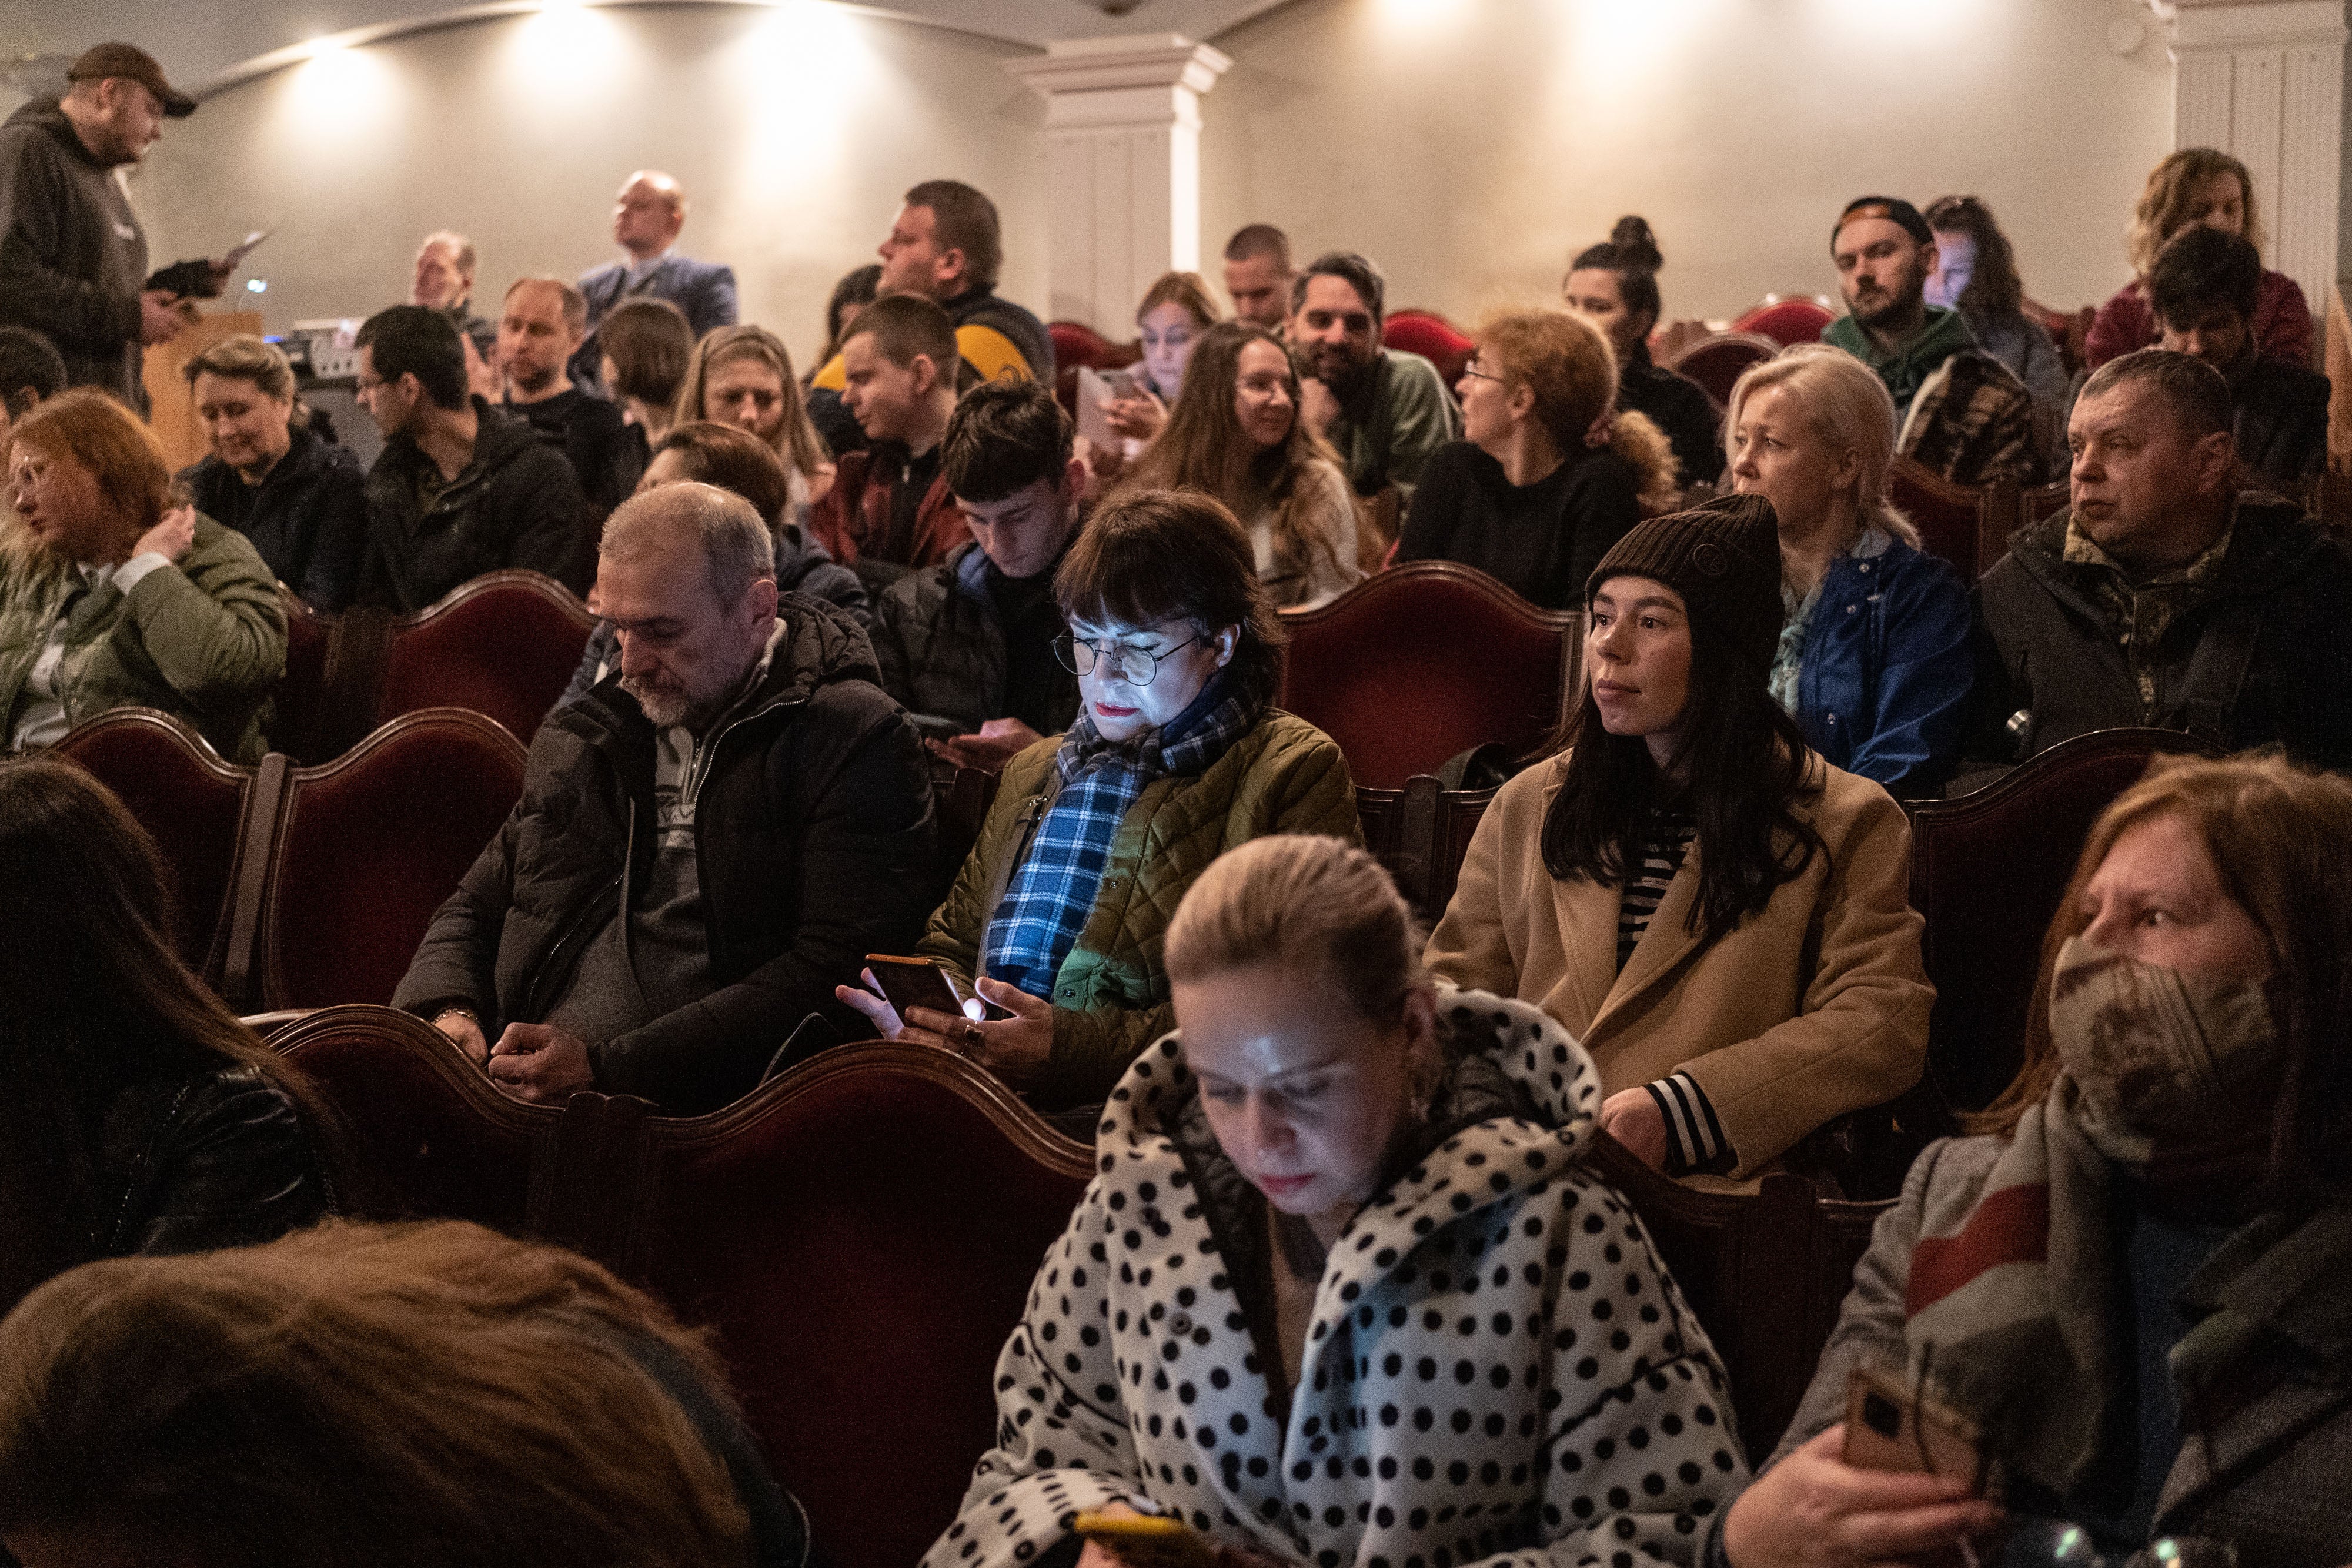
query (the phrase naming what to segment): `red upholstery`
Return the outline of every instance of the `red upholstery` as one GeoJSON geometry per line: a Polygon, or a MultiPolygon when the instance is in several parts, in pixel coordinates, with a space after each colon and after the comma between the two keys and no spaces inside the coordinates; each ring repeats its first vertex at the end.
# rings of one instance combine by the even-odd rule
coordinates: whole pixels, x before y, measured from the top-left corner
{"type": "Polygon", "coordinates": [[[833,1050],[713,1117],[651,1121],[641,1236],[628,1268],[691,1323],[714,1326],[749,1420],[781,1481],[803,1500],[834,1568],[904,1568],[950,1524],[973,1464],[993,1437],[992,1367],[1049,1245],[1059,1236],[1092,1171],[1088,1151],[1052,1134],[992,1079],[947,1053],[878,1042],[833,1050]]]}
{"type": "Polygon", "coordinates": [[[2023,491],[2021,503],[2021,512],[2019,521],[2021,525],[2029,525],[2045,520],[2069,506],[2071,498],[2070,481],[2063,479],[2048,485],[2023,491]]]}
{"type": "Polygon", "coordinates": [[[1534,747],[1559,722],[1577,647],[1578,613],[1538,610],[1486,574],[1453,562],[1418,561],[1379,574],[1318,609],[1284,613],[1291,638],[1277,701],[1281,706],[1318,726],[1339,743],[1357,785],[1392,790],[1469,747],[1499,741],[1517,755],[1534,747]]]}
{"type": "Polygon", "coordinates": [[[1458,380],[1475,350],[1475,343],[1438,313],[1406,308],[1385,316],[1381,336],[1386,348],[1423,356],[1434,364],[1449,388],[1458,380]]]}
{"type": "Polygon", "coordinates": [[[1690,345],[1666,367],[1697,382],[1721,409],[1727,405],[1729,395],[1739,376],[1753,365],[1775,357],[1783,345],[1772,339],[1758,334],[1734,331],[1708,336],[1690,345]]]}
{"type": "Polygon", "coordinates": [[[215,947],[234,879],[239,828],[254,771],[225,763],[198,734],[179,719],[156,710],[132,707],[105,714],[73,729],[53,748],[56,755],[79,765],[111,789],[152,837],[178,894],[174,936],[180,954],[191,967],[216,980],[215,947]]]}
{"type": "Polygon", "coordinates": [[[2077,737],[2048,748],[1985,789],[1949,800],[1923,802],[1912,810],[1911,903],[1924,916],[1923,957],[1937,993],[1931,1019],[1928,1070],[1950,1107],[1974,1111],[1990,1103],[2016,1073],[2042,941],[2095,818],[2116,797],[2139,779],[2153,755],[2211,751],[2201,740],[2168,729],[2117,728],[2077,737]]]}
{"type": "Polygon", "coordinates": [[[1973,583],[1979,574],[1979,530],[1986,496],[1979,490],[1953,484],[1906,456],[1898,456],[1892,466],[1890,489],[1893,501],[1918,528],[1925,551],[1953,565],[1964,583],[1973,583]]]}
{"type": "Polygon", "coordinates": [[[1055,390],[1057,399],[1075,418],[1078,369],[1082,367],[1101,370],[1125,367],[1138,361],[1141,356],[1139,343],[1113,343],[1087,325],[1071,321],[1055,321],[1047,325],[1055,357],[1055,390]]]}
{"type": "Polygon", "coordinates": [[[329,686],[330,648],[337,620],[314,611],[281,581],[278,595],[288,616],[289,636],[286,674],[274,695],[269,734],[272,748],[285,752],[304,763],[325,760],[320,752],[326,742],[332,703],[329,686]]]}
{"type": "Polygon", "coordinates": [[[1811,298],[1769,295],[1732,323],[1732,331],[1762,335],[1785,347],[1817,342],[1837,316],[1830,308],[1811,298]]]}
{"type": "Polygon", "coordinates": [[[433,606],[393,623],[384,653],[376,723],[430,707],[466,707],[495,719],[526,745],[563,692],[580,662],[594,618],[567,589],[537,572],[509,570],[493,572],[467,582],[433,606]]]}
{"type": "Polygon", "coordinates": [[[510,733],[477,713],[434,708],[394,719],[333,763],[291,774],[277,831],[270,877],[261,914],[262,1006],[272,1009],[388,1001],[433,915],[511,810],[520,793],[526,753],[510,733]]]}

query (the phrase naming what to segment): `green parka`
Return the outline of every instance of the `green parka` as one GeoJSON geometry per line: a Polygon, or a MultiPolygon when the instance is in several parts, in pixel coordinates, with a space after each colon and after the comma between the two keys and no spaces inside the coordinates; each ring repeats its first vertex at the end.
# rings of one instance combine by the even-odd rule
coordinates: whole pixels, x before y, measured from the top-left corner
{"type": "MultiPolygon", "coordinates": [[[[1338,744],[1304,719],[1270,709],[1253,729],[1197,776],[1159,778],[1146,786],[1119,825],[1089,918],[1055,977],[1051,1053],[1040,1076],[1024,1087],[1038,1107],[1058,1109],[1103,1102],[1135,1055],[1175,1026],[1161,952],[1166,930],[1186,889],[1216,856],[1251,839],[1276,833],[1321,834],[1360,842],[1353,785],[1338,744]]],[[[1051,784],[1061,737],[1048,737],[1011,759],[979,838],[917,949],[971,975],[990,910],[984,908],[999,861],[1017,852],[1024,808],[1051,784]]]]}

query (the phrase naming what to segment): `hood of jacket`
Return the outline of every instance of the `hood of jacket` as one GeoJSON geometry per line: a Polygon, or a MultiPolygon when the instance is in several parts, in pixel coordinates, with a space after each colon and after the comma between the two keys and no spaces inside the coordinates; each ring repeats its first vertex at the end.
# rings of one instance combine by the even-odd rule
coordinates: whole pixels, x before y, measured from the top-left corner
{"type": "Polygon", "coordinates": [[[108,168],[89,153],[56,98],[44,98],[28,101],[7,117],[6,127],[31,126],[46,131],[55,139],[70,157],[103,172],[108,168]]]}
{"type": "MultiPolygon", "coordinates": [[[[2234,504],[2233,536],[2220,573],[2208,584],[2204,601],[2276,591],[2294,583],[2324,544],[2324,537],[2307,521],[2298,505],[2258,492],[2242,492],[2234,504]]],[[[2038,523],[2026,525],[2010,536],[2009,549],[2021,567],[2054,593],[2074,601],[2083,597],[2063,559],[2064,542],[2072,514],[2070,507],[2038,523]]]]}
{"type": "MultiPolygon", "coordinates": [[[[880,673],[865,631],[844,610],[803,593],[780,594],[778,612],[781,634],[773,643],[767,671],[756,688],[735,705],[728,727],[772,711],[803,706],[825,684],[859,679],[879,686],[880,673]]],[[[572,707],[556,711],[548,723],[572,725],[592,735],[600,731],[621,742],[651,746],[653,727],[635,699],[622,689],[616,668],[572,707]]]]}
{"type": "MultiPolygon", "coordinates": [[[[476,393],[469,401],[478,421],[472,457],[463,471],[438,494],[428,512],[446,511],[460,504],[522,454],[543,444],[544,439],[528,421],[494,407],[476,393]]],[[[411,438],[404,434],[388,441],[370,478],[379,484],[378,475],[393,477],[404,490],[420,466],[431,462],[411,438]]]]}
{"type": "Polygon", "coordinates": [[[775,579],[782,591],[787,592],[814,569],[832,562],[833,557],[822,543],[797,523],[784,521],[773,529],[775,554],[775,579]]]}

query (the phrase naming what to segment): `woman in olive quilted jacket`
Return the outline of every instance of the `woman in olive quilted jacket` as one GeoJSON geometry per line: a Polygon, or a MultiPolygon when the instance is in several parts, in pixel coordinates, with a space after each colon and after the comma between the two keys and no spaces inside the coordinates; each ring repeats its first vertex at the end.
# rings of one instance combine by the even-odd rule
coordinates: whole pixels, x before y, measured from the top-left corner
{"type": "Polygon", "coordinates": [[[981,996],[1008,1015],[986,1021],[914,1009],[903,1019],[874,990],[844,985],[838,996],[870,1017],[886,1037],[931,1044],[977,1060],[1047,1111],[1099,1104],[1138,1052],[1173,1025],[1161,943],[1179,900],[1200,872],[1226,849],[1272,832],[1360,838],[1352,784],[1337,744],[1308,723],[1271,706],[1281,633],[1244,532],[1223,505],[1196,492],[1142,491],[1108,504],[1088,522],[1057,574],[1056,591],[1072,632],[1056,647],[1082,686],[1083,709],[1069,732],[1024,750],[1009,763],[980,837],[917,950],[976,980],[981,996]]]}

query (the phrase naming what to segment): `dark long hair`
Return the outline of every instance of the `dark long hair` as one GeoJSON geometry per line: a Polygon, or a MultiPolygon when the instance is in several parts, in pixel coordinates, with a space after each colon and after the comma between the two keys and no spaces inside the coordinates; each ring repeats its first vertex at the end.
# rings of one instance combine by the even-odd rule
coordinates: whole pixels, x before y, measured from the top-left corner
{"type": "Polygon", "coordinates": [[[1932,230],[1968,235],[1976,246],[1970,282],[1955,303],[1964,309],[1988,318],[2003,319],[2020,314],[2024,296],[2013,249],[1988,206],[1975,195],[1947,195],[1931,204],[1924,215],[1932,230]]]}
{"type": "Polygon", "coordinates": [[[1609,240],[1588,247],[1575,256],[1569,271],[1594,268],[1610,270],[1615,275],[1627,312],[1633,317],[1648,316],[1643,333],[1656,325],[1662,312],[1662,300],[1655,277],[1664,261],[1648,224],[1639,215],[1626,215],[1616,222],[1609,240]]]}
{"type": "Polygon", "coordinates": [[[1689,617],[1694,654],[1675,770],[1686,781],[1678,790],[1654,763],[1644,737],[1608,734],[1587,681],[1577,710],[1552,743],[1568,747],[1564,780],[1544,820],[1540,843],[1546,869],[1556,878],[1622,885],[1640,871],[1643,844],[1662,810],[1678,806],[1695,819],[1699,862],[1699,894],[1690,915],[1690,928],[1712,943],[1768,905],[1777,888],[1799,876],[1826,846],[1799,807],[1819,800],[1822,781],[1811,775],[1811,754],[1797,724],[1771,695],[1759,672],[1739,659],[1703,617],[1689,617]]]}
{"type": "Polygon", "coordinates": [[[186,1078],[235,1066],[250,1066],[295,1102],[318,1142],[328,1142],[329,1117],[315,1092],[183,964],[170,938],[173,894],[147,831],[109,790],[69,763],[39,758],[0,766],[0,1220],[13,1244],[0,1262],[0,1311],[47,1276],[95,1255],[103,1226],[99,1154],[105,1113],[118,1094],[135,1083],[186,1078]]]}

